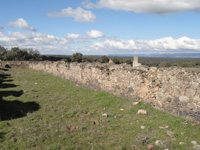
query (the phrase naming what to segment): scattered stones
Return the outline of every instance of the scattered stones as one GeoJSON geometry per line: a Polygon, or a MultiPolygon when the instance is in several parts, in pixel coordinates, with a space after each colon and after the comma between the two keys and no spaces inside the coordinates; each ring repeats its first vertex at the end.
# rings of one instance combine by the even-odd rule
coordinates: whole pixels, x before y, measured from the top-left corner
{"type": "Polygon", "coordinates": [[[185,145],[185,143],[183,142],[179,142],[179,145],[185,145]]]}
{"type": "Polygon", "coordinates": [[[95,125],[99,124],[99,121],[97,120],[93,120],[93,124],[95,125]]]}
{"type": "Polygon", "coordinates": [[[147,136],[143,135],[139,135],[137,139],[136,140],[137,143],[141,145],[147,145],[149,142],[150,138],[147,136]]]}
{"type": "Polygon", "coordinates": [[[164,145],[163,141],[159,140],[156,140],[155,145],[158,146],[163,146],[164,145]]]}
{"type": "Polygon", "coordinates": [[[168,129],[169,127],[169,125],[166,125],[165,128],[168,129]]]}
{"type": "Polygon", "coordinates": [[[155,149],[155,145],[149,144],[151,145],[148,145],[146,146],[147,150],[154,150],[155,149]]]}
{"type": "Polygon", "coordinates": [[[195,145],[193,148],[193,150],[200,150],[200,145],[195,145]]]}
{"type": "Polygon", "coordinates": [[[123,107],[122,109],[121,107],[120,111],[124,111],[123,107]]]}
{"type": "Polygon", "coordinates": [[[132,105],[134,105],[134,106],[139,104],[139,102],[133,102],[132,105]]]}
{"type": "Polygon", "coordinates": [[[104,113],[101,115],[104,117],[108,117],[108,114],[104,113]]]}
{"type": "Polygon", "coordinates": [[[181,135],[185,134],[183,133],[185,132],[181,132],[181,135]]]}
{"type": "Polygon", "coordinates": [[[167,135],[170,135],[168,136],[173,137],[174,135],[175,134],[171,131],[167,131],[167,135]]]}
{"type": "Polygon", "coordinates": [[[142,109],[141,109],[139,110],[138,110],[137,114],[146,115],[147,115],[147,111],[142,109]]]}
{"type": "Polygon", "coordinates": [[[193,145],[197,145],[197,142],[196,141],[192,141],[191,142],[193,145]]]}
{"type": "Polygon", "coordinates": [[[139,146],[135,145],[131,145],[131,148],[134,150],[140,150],[139,146]]]}

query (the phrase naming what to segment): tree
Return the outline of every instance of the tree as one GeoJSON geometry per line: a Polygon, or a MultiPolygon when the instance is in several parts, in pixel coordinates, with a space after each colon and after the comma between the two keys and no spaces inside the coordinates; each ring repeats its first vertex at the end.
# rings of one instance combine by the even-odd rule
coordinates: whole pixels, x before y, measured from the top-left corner
{"type": "Polygon", "coordinates": [[[14,47],[10,49],[12,50],[5,50],[5,48],[0,47],[0,59],[5,60],[9,60],[7,61],[13,60],[17,60],[19,61],[28,60],[26,61],[31,60],[41,60],[41,57],[38,51],[35,51],[31,49],[19,49],[18,47],[14,47]]]}
{"type": "Polygon", "coordinates": [[[109,58],[107,56],[103,55],[104,56],[101,56],[99,61],[102,63],[108,63],[109,62],[109,58]]]}
{"type": "Polygon", "coordinates": [[[120,62],[118,58],[114,57],[111,59],[115,64],[120,64],[120,62]]]}
{"type": "Polygon", "coordinates": [[[72,56],[72,62],[78,62],[78,63],[82,62],[82,61],[83,57],[82,59],[83,55],[84,54],[78,53],[74,53],[72,56]]]}
{"type": "Polygon", "coordinates": [[[0,60],[2,60],[2,56],[6,54],[7,50],[3,47],[0,45],[0,60]]]}
{"type": "Polygon", "coordinates": [[[92,63],[97,61],[97,59],[93,56],[88,56],[83,58],[83,62],[88,62],[92,63]]]}

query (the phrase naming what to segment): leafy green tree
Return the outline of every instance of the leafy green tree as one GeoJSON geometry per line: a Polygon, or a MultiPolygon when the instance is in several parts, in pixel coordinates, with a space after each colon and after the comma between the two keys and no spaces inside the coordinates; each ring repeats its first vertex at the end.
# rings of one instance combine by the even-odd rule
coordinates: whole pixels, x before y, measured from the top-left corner
{"type": "Polygon", "coordinates": [[[118,58],[114,57],[110,59],[116,64],[120,64],[120,62],[118,58]]]}
{"type": "Polygon", "coordinates": [[[7,50],[3,47],[0,45],[0,60],[2,60],[2,56],[6,54],[7,50]]]}
{"type": "Polygon", "coordinates": [[[104,55],[100,57],[99,61],[102,63],[108,63],[109,62],[109,58],[106,56],[104,55]]]}
{"type": "Polygon", "coordinates": [[[71,62],[72,61],[70,57],[66,57],[62,59],[62,61],[67,62],[71,62]]]}
{"type": "Polygon", "coordinates": [[[131,59],[127,59],[124,61],[127,65],[128,64],[132,65],[132,63],[133,63],[131,59]]]}
{"type": "Polygon", "coordinates": [[[92,63],[98,61],[96,60],[98,59],[93,56],[85,56],[87,57],[83,57],[83,62],[88,62],[92,63]]]}
{"type": "Polygon", "coordinates": [[[72,56],[72,62],[78,62],[78,63],[82,62],[83,56],[83,54],[81,53],[74,53],[72,56]]]}

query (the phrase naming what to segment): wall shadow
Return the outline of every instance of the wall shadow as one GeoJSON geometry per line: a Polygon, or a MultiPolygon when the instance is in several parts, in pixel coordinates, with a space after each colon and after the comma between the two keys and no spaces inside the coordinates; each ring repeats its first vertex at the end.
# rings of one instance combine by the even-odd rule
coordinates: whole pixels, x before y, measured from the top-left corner
{"type": "MultiPolygon", "coordinates": [[[[13,84],[8,82],[12,82],[11,75],[9,74],[4,74],[4,72],[0,72],[0,121],[10,120],[13,119],[23,117],[27,115],[27,113],[31,113],[40,109],[40,105],[33,101],[29,102],[22,102],[18,100],[8,101],[3,99],[3,97],[13,96],[14,97],[19,97],[24,94],[23,90],[18,91],[12,90],[1,91],[3,90],[1,89],[17,87],[18,85],[13,84]],[[7,83],[4,83],[5,82],[7,83]]],[[[0,137],[4,135],[1,132],[0,137]]]]}
{"type": "Polygon", "coordinates": [[[35,111],[39,110],[40,106],[35,102],[31,101],[33,102],[28,102],[24,103],[20,101],[16,100],[12,101],[8,101],[1,99],[0,102],[1,106],[0,104],[0,117],[1,121],[9,120],[22,117],[26,116],[27,113],[31,113],[35,111]]]}
{"type": "Polygon", "coordinates": [[[0,139],[3,138],[6,133],[4,132],[0,132],[0,139]]]}

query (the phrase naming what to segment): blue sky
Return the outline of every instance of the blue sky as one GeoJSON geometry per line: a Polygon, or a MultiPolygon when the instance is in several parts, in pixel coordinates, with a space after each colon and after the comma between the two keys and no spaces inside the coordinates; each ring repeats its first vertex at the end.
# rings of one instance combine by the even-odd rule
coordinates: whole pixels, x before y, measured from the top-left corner
{"type": "Polygon", "coordinates": [[[41,54],[71,54],[75,52],[80,52],[86,55],[89,54],[93,55],[102,54],[112,54],[163,53],[200,53],[200,20],[200,0],[112,0],[27,0],[7,0],[1,2],[0,17],[0,44],[8,49],[12,47],[28,48],[32,48],[40,51],[41,54]]]}

